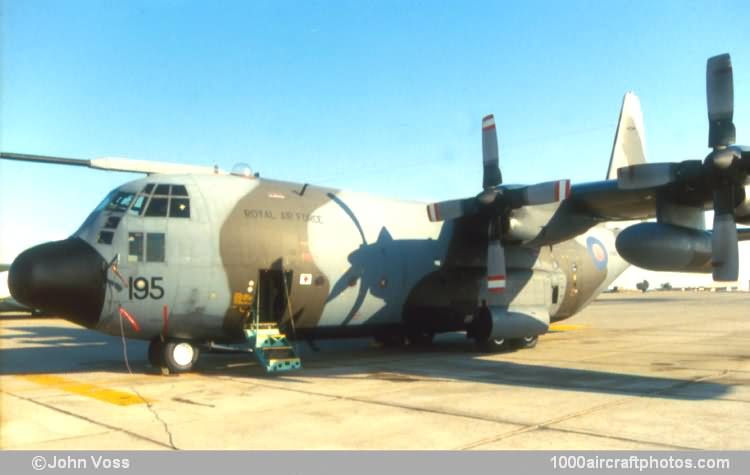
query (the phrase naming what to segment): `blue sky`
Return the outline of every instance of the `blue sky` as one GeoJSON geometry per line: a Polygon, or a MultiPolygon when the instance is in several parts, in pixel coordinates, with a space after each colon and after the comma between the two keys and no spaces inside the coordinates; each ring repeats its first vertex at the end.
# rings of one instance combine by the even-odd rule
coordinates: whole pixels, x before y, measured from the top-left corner
{"type": "MultiPolygon", "coordinates": [[[[506,182],[528,183],[566,177],[578,182],[602,179],[605,175],[622,94],[635,89],[644,109],[649,161],[665,161],[702,158],[706,155],[705,61],[710,55],[731,52],[735,71],[735,121],[740,142],[750,134],[750,31],[738,20],[750,18],[750,3],[742,1],[472,2],[361,1],[225,2],[141,1],[40,1],[2,0],[0,144],[3,151],[87,158],[110,156],[230,167],[245,161],[263,176],[333,186],[410,199],[437,200],[476,194],[481,186],[480,120],[486,113],[495,113],[500,137],[501,166],[506,182]]],[[[0,161],[0,261],[7,261],[29,244],[68,236],[110,189],[138,176],[59,166],[4,162],[0,161]]]]}

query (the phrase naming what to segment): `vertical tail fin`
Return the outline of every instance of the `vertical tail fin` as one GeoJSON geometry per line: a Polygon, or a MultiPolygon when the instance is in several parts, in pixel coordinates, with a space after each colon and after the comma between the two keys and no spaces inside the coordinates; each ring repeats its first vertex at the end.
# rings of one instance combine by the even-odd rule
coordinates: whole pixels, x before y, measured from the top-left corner
{"type": "Polygon", "coordinates": [[[625,166],[645,163],[646,159],[645,150],[645,139],[642,113],[638,97],[632,92],[627,92],[624,96],[617,127],[607,174],[607,179],[617,179],[617,169],[625,166]]]}

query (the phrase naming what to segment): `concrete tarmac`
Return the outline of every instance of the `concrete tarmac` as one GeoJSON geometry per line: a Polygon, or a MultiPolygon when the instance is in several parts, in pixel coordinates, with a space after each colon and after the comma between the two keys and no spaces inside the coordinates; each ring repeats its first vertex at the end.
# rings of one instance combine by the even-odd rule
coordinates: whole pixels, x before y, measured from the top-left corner
{"type": "Polygon", "coordinates": [[[269,376],[247,355],[202,354],[196,373],[164,377],[146,363],[146,343],[128,340],[127,353],[131,374],[126,367],[121,339],[86,330],[59,319],[0,317],[0,448],[9,449],[535,449],[750,449],[750,293],[715,293],[650,292],[646,294],[608,294],[540,339],[537,348],[493,355],[477,353],[462,334],[439,335],[431,349],[377,347],[367,340],[319,341],[319,352],[299,341],[304,370],[269,376]]]}

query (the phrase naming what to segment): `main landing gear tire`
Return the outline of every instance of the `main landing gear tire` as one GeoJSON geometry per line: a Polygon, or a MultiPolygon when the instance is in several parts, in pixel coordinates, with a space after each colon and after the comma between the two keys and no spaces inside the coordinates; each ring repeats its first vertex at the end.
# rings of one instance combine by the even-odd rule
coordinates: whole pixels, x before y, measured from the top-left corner
{"type": "Polygon", "coordinates": [[[194,366],[198,359],[199,355],[199,348],[188,341],[168,341],[163,344],[162,357],[164,366],[172,373],[178,373],[190,371],[194,366]]]}
{"type": "Polygon", "coordinates": [[[533,348],[537,345],[538,341],[538,335],[534,336],[528,336],[523,338],[513,339],[512,343],[515,349],[529,349],[533,348]]]}
{"type": "Polygon", "coordinates": [[[506,339],[497,339],[487,338],[489,339],[476,340],[476,344],[480,351],[488,353],[496,353],[505,352],[511,350],[512,346],[510,340],[506,339]]]}

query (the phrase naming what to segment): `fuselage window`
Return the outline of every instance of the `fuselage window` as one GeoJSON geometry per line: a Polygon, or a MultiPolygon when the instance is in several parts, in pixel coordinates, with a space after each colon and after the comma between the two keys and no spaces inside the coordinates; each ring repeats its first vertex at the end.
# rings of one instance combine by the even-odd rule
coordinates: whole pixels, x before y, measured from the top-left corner
{"type": "Polygon", "coordinates": [[[100,231],[97,242],[100,244],[111,244],[113,240],[114,234],[112,231],[100,231]]]}
{"type": "Polygon", "coordinates": [[[167,217],[168,197],[152,197],[147,208],[144,216],[151,217],[167,217]]]}
{"type": "Polygon", "coordinates": [[[143,193],[144,193],[148,195],[149,193],[150,195],[153,190],[154,186],[155,185],[151,183],[144,186],[143,193]]]}
{"type": "Polygon", "coordinates": [[[172,197],[170,203],[170,208],[169,217],[190,218],[190,212],[189,199],[185,198],[178,198],[172,197]]]}
{"type": "Polygon", "coordinates": [[[142,232],[131,232],[128,237],[129,245],[128,258],[128,262],[143,262],[144,238],[142,232]]]}
{"type": "Polygon", "coordinates": [[[162,233],[147,233],[146,254],[146,262],[165,262],[165,235],[162,233]]]}
{"type": "Polygon", "coordinates": [[[170,186],[165,184],[160,184],[156,186],[156,188],[154,194],[159,195],[169,195],[170,186]]]}
{"type": "Polygon", "coordinates": [[[171,191],[171,195],[174,196],[182,196],[187,197],[188,195],[186,188],[184,185],[172,185],[171,191]]]}

